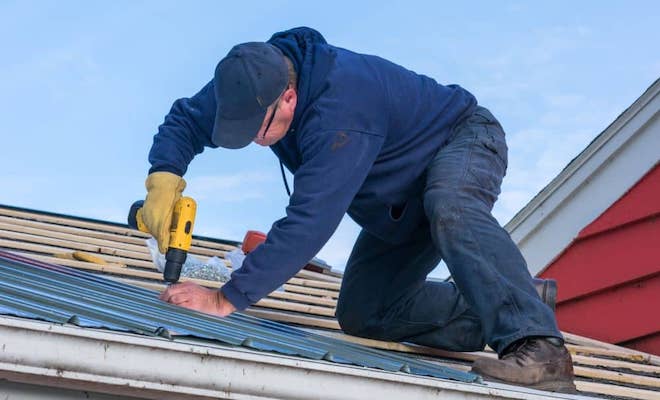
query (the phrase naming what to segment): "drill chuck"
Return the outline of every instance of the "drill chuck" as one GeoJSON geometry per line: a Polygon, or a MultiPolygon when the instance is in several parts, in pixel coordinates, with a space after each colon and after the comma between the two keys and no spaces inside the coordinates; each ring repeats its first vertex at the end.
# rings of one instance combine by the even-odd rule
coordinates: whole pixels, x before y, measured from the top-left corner
{"type": "Polygon", "coordinates": [[[163,279],[168,283],[175,283],[179,280],[182,267],[185,262],[187,254],[185,250],[174,248],[169,248],[166,254],[166,262],[165,267],[163,273],[163,279]]]}

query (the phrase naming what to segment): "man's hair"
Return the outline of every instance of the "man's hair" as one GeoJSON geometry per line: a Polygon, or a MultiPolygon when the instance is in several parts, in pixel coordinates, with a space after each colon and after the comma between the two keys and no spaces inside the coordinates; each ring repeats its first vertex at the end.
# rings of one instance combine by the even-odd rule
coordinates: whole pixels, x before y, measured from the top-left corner
{"type": "Polygon", "coordinates": [[[292,62],[289,58],[285,56],[284,58],[287,65],[288,75],[288,86],[289,86],[297,90],[297,73],[292,62]]]}

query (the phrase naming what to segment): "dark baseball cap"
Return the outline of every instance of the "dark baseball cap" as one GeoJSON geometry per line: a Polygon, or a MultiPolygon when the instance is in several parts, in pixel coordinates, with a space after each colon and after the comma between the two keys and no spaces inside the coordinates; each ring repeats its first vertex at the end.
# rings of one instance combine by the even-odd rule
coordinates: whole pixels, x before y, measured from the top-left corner
{"type": "Polygon", "coordinates": [[[237,149],[247,146],[254,139],[267,113],[267,108],[285,91],[288,81],[288,72],[283,53],[276,47],[270,44],[262,42],[250,42],[237,45],[231,49],[227,56],[220,61],[215,70],[214,85],[217,108],[212,137],[213,144],[230,149],[237,149]]]}

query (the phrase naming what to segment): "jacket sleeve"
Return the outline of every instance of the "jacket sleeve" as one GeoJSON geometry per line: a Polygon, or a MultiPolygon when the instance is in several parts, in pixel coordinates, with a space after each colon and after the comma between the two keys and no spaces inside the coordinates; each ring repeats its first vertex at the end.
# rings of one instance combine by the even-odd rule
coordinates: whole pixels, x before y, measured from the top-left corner
{"type": "Polygon", "coordinates": [[[149,155],[149,161],[152,165],[149,172],[164,171],[175,173],[180,176],[184,175],[189,164],[195,156],[203,151],[205,146],[216,148],[211,140],[216,110],[216,104],[213,86],[213,80],[192,97],[179,99],[175,101],[169,113],[155,135],[149,155]]]}
{"type": "Polygon", "coordinates": [[[381,136],[349,131],[326,131],[301,138],[302,163],[294,176],[294,190],[286,211],[286,217],[275,222],[267,236],[267,241],[247,255],[241,268],[234,271],[229,282],[222,287],[222,292],[237,309],[241,310],[256,302],[284,283],[314,257],[335,231],[352,200],[360,188],[380,150],[384,140],[381,136]]]}

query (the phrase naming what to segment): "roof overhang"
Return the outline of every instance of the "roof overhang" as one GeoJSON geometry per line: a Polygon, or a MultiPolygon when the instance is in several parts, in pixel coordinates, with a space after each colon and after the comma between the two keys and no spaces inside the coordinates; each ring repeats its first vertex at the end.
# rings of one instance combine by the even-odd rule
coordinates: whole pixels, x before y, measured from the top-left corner
{"type": "Polygon", "coordinates": [[[0,317],[0,336],[4,339],[0,356],[0,378],[16,382],[152,399],[292,399],[309,398],[348,399],[379,398],[452,399],[524,399],[537,400],[553,398],[574,399],[585,397],[554,394],[503,385],[468,384],[440,379],[419,377],[364,368],[347,366],[225,347],[210,346],[191,341],[178,341],[68,326],[9,317],[0,317]]]}
{"type": "Polygon", "coordinates": [[[595,219],[624,194],[647,172],[658,162],[658,150],[660,146],[660,78],[653,85],[598,136],[556,177],[520,211],[512,219],[505,227],[524,255],[533,276],[540,273],[565,249],[584,227],[595,219]]]}

